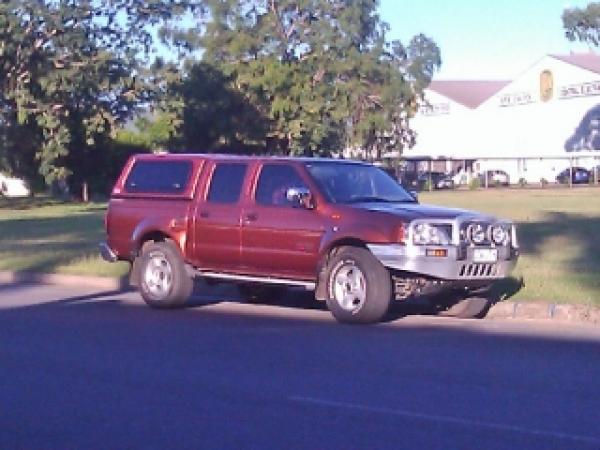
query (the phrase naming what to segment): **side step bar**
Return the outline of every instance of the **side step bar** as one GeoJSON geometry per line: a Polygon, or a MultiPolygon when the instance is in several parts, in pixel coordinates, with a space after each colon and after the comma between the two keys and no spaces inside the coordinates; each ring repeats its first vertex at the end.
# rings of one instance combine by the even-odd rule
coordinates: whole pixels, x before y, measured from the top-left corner
{"type": "Polygon", "coordinates": [[[315,282],[293,280],[291,279],[268,277],[263,277],[239,275],[211,272],[199,271],[195,271],[195,275],[202,277],[212,278],[240,282],[251,282],[272,284],[303,287],[307,290],[315,290],[316,286],[315,282]]]}

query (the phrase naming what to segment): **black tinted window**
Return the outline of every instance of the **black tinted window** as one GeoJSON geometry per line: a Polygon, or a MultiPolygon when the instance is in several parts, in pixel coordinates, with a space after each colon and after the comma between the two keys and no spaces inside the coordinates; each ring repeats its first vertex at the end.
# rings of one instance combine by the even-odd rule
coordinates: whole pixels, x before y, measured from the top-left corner
{"type": "Polygon", "coordinates": [[[131,193],[156,193],[175,194],[182,193],[185,189],[188,183],[192,169],[192,165],[190,161],[146,161],[140,160],[135,163],[130,172],[125,183],[125,191],[131,193]]]}
{"type": "Polygon", "coordinates": [[[231,163],[222,163],[216,165],[213,173],[207,198],[208,202],[219,203],[235,203],[239,200],[247,168],[247,164],[231,163]]]}
{"type": "Polygon", "coordinates": [[[264,165],[260,173],[255,197],[257,203],[265,205],[292,206],[292,203],[287,200],[286,194],[288,188],[302,188],[306,186],[293,167],[285,165],[278,165],[272,164],[270,165],[264,165]]]}

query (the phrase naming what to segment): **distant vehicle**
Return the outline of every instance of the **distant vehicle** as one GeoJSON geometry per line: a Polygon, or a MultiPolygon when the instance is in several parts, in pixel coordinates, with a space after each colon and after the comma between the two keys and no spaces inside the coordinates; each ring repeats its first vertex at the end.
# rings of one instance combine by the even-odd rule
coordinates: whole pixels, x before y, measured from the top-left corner
{"type": "Polygon", "coordinates": [[[416,185],[415,187],[419,190],[425,190],[430,182],[431,182],[433,189],[454,189],[454,181],[451,175],[441,172],[431,172],[424,172],[419,175],[416,180],[416,185]]]}
{"type": "Polygon", "coordinates": [[[499,170],[488,170],[479,175],[479,179],[481,186],[486,186],[486,177],[487,179],[487,186],[491,187],[500,185],[504,186],[508,186],[510,182],[509,176],[505,171],[499,170]]]}
{"type": "Polygon", "coordinates": [[[567,168],[560,172],[556,177],[557,182],[563,184],[568,184],[570,179],[573,184],[588,184],[592,178],[592,173],[586,169],[582,167],[573,167],[571,168],[567,168]]]}
{"type": "Polygon", "coordinates": [[[30,190],[24,180],[17,178],[11,178],[0,175],[0,194],[5,197],[26,197],[30,195],[30,190]]]}

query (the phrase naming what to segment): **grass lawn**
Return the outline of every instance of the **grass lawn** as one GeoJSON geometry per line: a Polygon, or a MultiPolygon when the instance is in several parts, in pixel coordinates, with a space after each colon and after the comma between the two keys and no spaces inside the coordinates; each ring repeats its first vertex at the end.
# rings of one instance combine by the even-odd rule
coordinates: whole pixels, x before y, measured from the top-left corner
{"type": "Polygon", "coordinates": [[[99,257],[98,244],[104,237],[104,214],[106,205],[94,203],[86,204],[62,203],[46,199],[0,199],[0,270],[51,272],[71,274],[79,274],[114,277],[126,274],[129,266],[125,263],[111,264],[105,262],[99,257]]]}
{"type": "MultiPolygon", "coordinates": [[[[522,254],[512,280],[499,286],[501,290],[511,291],[517,300],[539,300],[555,302],[571,302],[600,305],[600,188],[583,188],[570,189],[490,189],[486,191],[451,191],[425,192],[420,194],[420,202],[479,210],[516,221],[519,225],[518,231],[522,254]],[[521,278],[525,284],[517,289],[521,278]]],[[[103,221],[105,204],[65,204],[44,199],[8,200],[0,198],[0,270],[25,270],[106,276],[120,276],[126,274],[128,267],[126,263],[112,264],[103,262],[98,255],[97,245],[104,237],[103,221]]]]}
{"type": "Polygon", "coordinates": [[[442,191],[420,193],[420,202],[465,208],[487,212],[503,218],[511,219],[518,223],[518,236],[522,252],[513,279],[523,280],[524,285],[513,295],[515,300],[536,300],[591,304],[600,305],[600,187],[578,187],[573,189],[494,189],[474,191],[442,191]]]}

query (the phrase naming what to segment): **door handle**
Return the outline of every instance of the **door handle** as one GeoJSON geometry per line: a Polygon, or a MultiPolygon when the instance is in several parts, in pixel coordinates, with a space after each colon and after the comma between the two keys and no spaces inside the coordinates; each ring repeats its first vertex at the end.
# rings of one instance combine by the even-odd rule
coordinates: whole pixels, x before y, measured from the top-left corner
{"type": "Polygon", "coordinates": [[[251,222],[255,222],[258,218],[258,215],[255,213],[248,213],[245,217],[244,221],[247,223],[251,222]]]}
{"type": "Polygon", "coordinates": [[[208,218],[209,216],[209,212],[207,211],[201,211],[199,214],[200,218],[208,218]]]}

